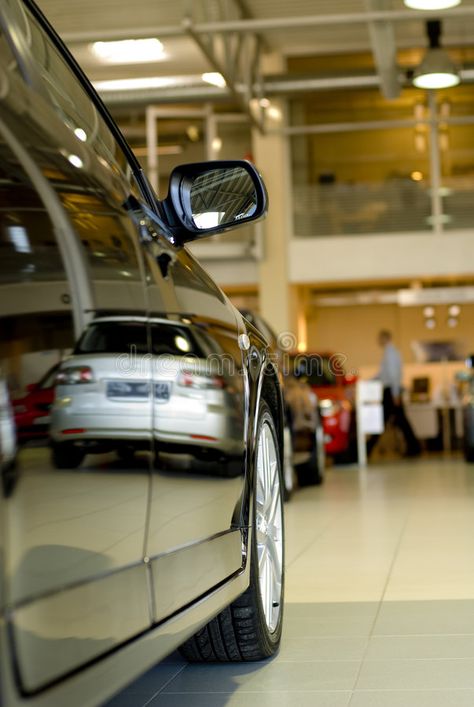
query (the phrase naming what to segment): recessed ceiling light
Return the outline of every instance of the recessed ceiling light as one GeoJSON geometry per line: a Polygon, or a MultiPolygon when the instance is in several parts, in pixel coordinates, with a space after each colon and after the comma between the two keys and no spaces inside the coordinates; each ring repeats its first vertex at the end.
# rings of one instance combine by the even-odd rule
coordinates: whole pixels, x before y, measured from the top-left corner
{"type": "Polygon", "coordinates": [[[77,155],[73,154],[69,154],[67,158],[70,163],[75,167],[79,169],[83,167],[83,162],[81,158],[77,155]]]}
{"type": "Polygon", "coordinates": [[[425,317],[432,318],[434,315],[435,311],[433,307],[432,306],[428,306],[424,308],[423,313],[425,317]]]}
{"type": "Polygon", "coordinates": [[[436,326],[436,321],[434,318],[430,318],[425,321],[425,324],[426,328],[430,329],[434,329],[436,326]]]}
{"type": "Polygon", "coordinates": [[[81,128],[78,128],[74,129],[74,134],[80,141],[85,142],[87,141],[87,133],[81,128]]]}
{"type": "Polygon", "coordinates": [[[411,9],[424,10],[438,10],[451,8],[456,6],[460,4],[461,0],[404,0],[405,5],[411,9]]]}
{"type": "Polygon", "coordinates": [[[413,171],[410,176],[412,180],[417,182],[423,180],[423,173],[420,171],[413,171]]]}
{"type": "Polygon", "coordinates": [[[221,73],[217,72],[206,72],[202,74],[202,80],[212,85],[222,88],[226,86],[226,82],[224,78],[221,73]]]}
{"type": "Polygon", "coordinates": [[[460,312],[461,311],[459,306],[457,305],[451,305],[449,308],[449,314],[451,317],[455,317],[459,316],[460,312]]]}
{"type": "Polygon", "coordinates": [[[145,39],[131,39],[115,41],[100,41],[92,44],[92,51],[100,60],[106,63],[125,64],[134,64],[151,62],[163,60],[166,56],[163,45],[157,38],[147,38],[145,39]]]}
{"type": "Polygon", "coordinates": [[[448,327],[453,328],[455,328],[457,325],[458,327],[458,322],[457,318],[453,317],[449,317],[447,321],[448,327]]]}

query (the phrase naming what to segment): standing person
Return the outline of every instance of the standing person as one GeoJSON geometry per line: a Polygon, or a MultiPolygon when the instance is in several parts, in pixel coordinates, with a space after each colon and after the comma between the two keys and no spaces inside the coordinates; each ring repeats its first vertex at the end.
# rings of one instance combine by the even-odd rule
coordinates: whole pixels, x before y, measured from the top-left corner
{"type": "MultiPolygon", "coordinates": [[[[398,350],[393,344],[391,331],[381,330],[378,336],[378,343],[383,349],[383,355],[379,371],[376,377],[383,383],[383,402],[384,424],[386,425],[389,419],[393,419],[394,423],[402,431],[406,445],[405,456],[416,456],[420,454],[421,447],[405,414],[401,398],[402,366],[401,356],[398,350]]],[[[381,435],[372,435],[369,439],[367,445],[367,453],[370,454],[381,435]]]]}

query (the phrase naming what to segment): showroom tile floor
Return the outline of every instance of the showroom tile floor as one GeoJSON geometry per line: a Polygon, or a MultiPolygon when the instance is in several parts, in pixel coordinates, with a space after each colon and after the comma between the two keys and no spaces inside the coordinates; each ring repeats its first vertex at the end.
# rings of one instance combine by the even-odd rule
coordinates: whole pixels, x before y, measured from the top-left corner
{"type": "Polygon", "coordinates": [[[195,666],[184,663],[176,653],[161,663],[111,701],[107,707],[224,707],[281,707],[472,707],[474,703],[474,468],[457,459],[432,458],[411,462],[395,462],[372,465],[365,471],[344,467],[330,469],[324,487],[299,490],[286,507],[287,554],[286,611],[281,653],[273,660],[260,664],[195,666]]]}

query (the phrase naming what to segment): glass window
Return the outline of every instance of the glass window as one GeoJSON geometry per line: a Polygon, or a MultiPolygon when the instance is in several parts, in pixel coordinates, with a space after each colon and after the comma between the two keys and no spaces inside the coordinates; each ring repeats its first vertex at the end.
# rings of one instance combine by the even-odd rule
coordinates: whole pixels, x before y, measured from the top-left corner
{"type": "MultiPolygon", "coordinates": [[[[70,280],[78,285],[72,299],[80,299],[89,316],[94,312],[145,311],[145,297],[137,231],[125,208],[125,204],[131,192],[138,194],[125,154],[73,72],[27,11],[22,26],[28,39],[50,100],[33,91],[17,74],[11,77],[8,88],[1,97],[3,119],[36,171],[35,184],[43,202],[47,201],[56,229],[62,231],[63,255],[70,280]]],[[[10,222],[2,230],[1,245],[10,260],[21,264],[20,271],[28,278],[30,269],[38,278],[55,279],[58,266],[47,240],[48,229],[42,227],[41,205],[27,202],[16,184],[11,196],[6,190],[3,198],[8,200],[10,222]],[[22,220],[14,223],[11,204],[22,203],[22,220]]],[[[4,162],[8,178],[14,178],[14,173],[8,162],[4,162]]],[[[5,268],[3,276],[9,278],[9,269],[5,268]]]]}
{"type": "Polygon", "coordinates": [[[404,90],[399,98],[389,102],[375,91],[334,91],[292,101],[291,106],[292,125],[298,127],[321,126],[320,131],[292,136],[291,143],[294,215],[294,234],[301,237],[371,233],[423,231],[431,230],[430,169],[429,129],[425,122],[428,116],[423,92],[404,90]],[[389,121],[415,121],[411,126],[382,125],[389,121]],[[352,129],[354,123],[360,123],[360,129],[352,129]]]}
{"type": "Polygon", "coordinates": [[[462,229],[471,229],[474,221],[472,204],[474,199],[474,150],[472,142],[472,136],[474,120],[474,97],[470,86],[463,85],[440,94],[437,100],[437,114],[439,121],[439,134],[438,141],[440,153],[442,213],[442,227],[447,230],[462,229]],[[466,121],[464,125],[450,122],[450,119],[466,121]]]}
{"type": "Polygon", "coordinates": [[[145,321],[141,322],[136,322],[112,320],[94,323],[88,327],[79,341],[74,351],[75,354],[98,353],[129,353],[133,350],[139,353],[147,353],[148,349],[147,334],[147,326],[145,321]]]}
{"type": "MultiPolygon", "coordinates": [[[[38,388],[49,387],[51,366],[73,347],[74,337],[71,304],[71,293],[61,252],[56,239],[56,229],[45,206],[28,176],[0,130],[0,283],[2,290],[0,301],[0,358],[3,362],[3,371],[13,398],[21,394],[26,385],[39,383],[38,388]]],[[[18,434],[22,435],[27,426],[24,421],[17,422],[20,426],[18,434]]]]}
{"type": "Polygon", "coordinates": [[[296,236],[306,236],[417,231],[430,230],[430,208],[428,138],[424,137],[419,153],[415,146],[416,137],[414,129],[408,128],[397,129],[339,132],[291,137],[294,193],[294,230],[296,236]]]}
{"type": "Polygon", "coordinates": [[[28,38],[34,58],[53,108],[60,118],[62,123],[71,131],[77,142],[90,146],[99,158],[105,161],[111,170],[124,176],[131,182],[130,166],[125,155],[94,104],[61,54],[47,37],[31,14],[27,10],[23,26],[25,34],[28,38]]]}

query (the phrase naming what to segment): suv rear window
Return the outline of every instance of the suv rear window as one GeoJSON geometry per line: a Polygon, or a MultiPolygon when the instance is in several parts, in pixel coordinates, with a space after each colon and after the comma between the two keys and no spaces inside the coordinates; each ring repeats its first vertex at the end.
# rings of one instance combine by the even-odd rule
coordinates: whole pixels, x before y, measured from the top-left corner
{"type": "MultiPolygon", "coordinates": [[[[90,324],[76,345],[74,354],[103,353],[111,353],[115,354],[128,353],[146,354],[150,351],[146,322],[120,321],[109,321],[90,324]]],[[[155,355],[197,356],[202,358],[205,354],[192,336],[188,328],[170,323],[154,323],[150,323],[151,340],[151,352],[155,355]]]]}
{"type": "MultiPolygon", "coordinates": [[[[333,368],[331,359],[327,356],[315,355],[311,356],[299,355],[292,360],[292,369],[297,377],[305,377],[310,385],[315,387],[330,386],[337,386],[337,378],[336,371],[333,368]]],[[[342,373],[342,370],[337,372],[342,373]]]]}

